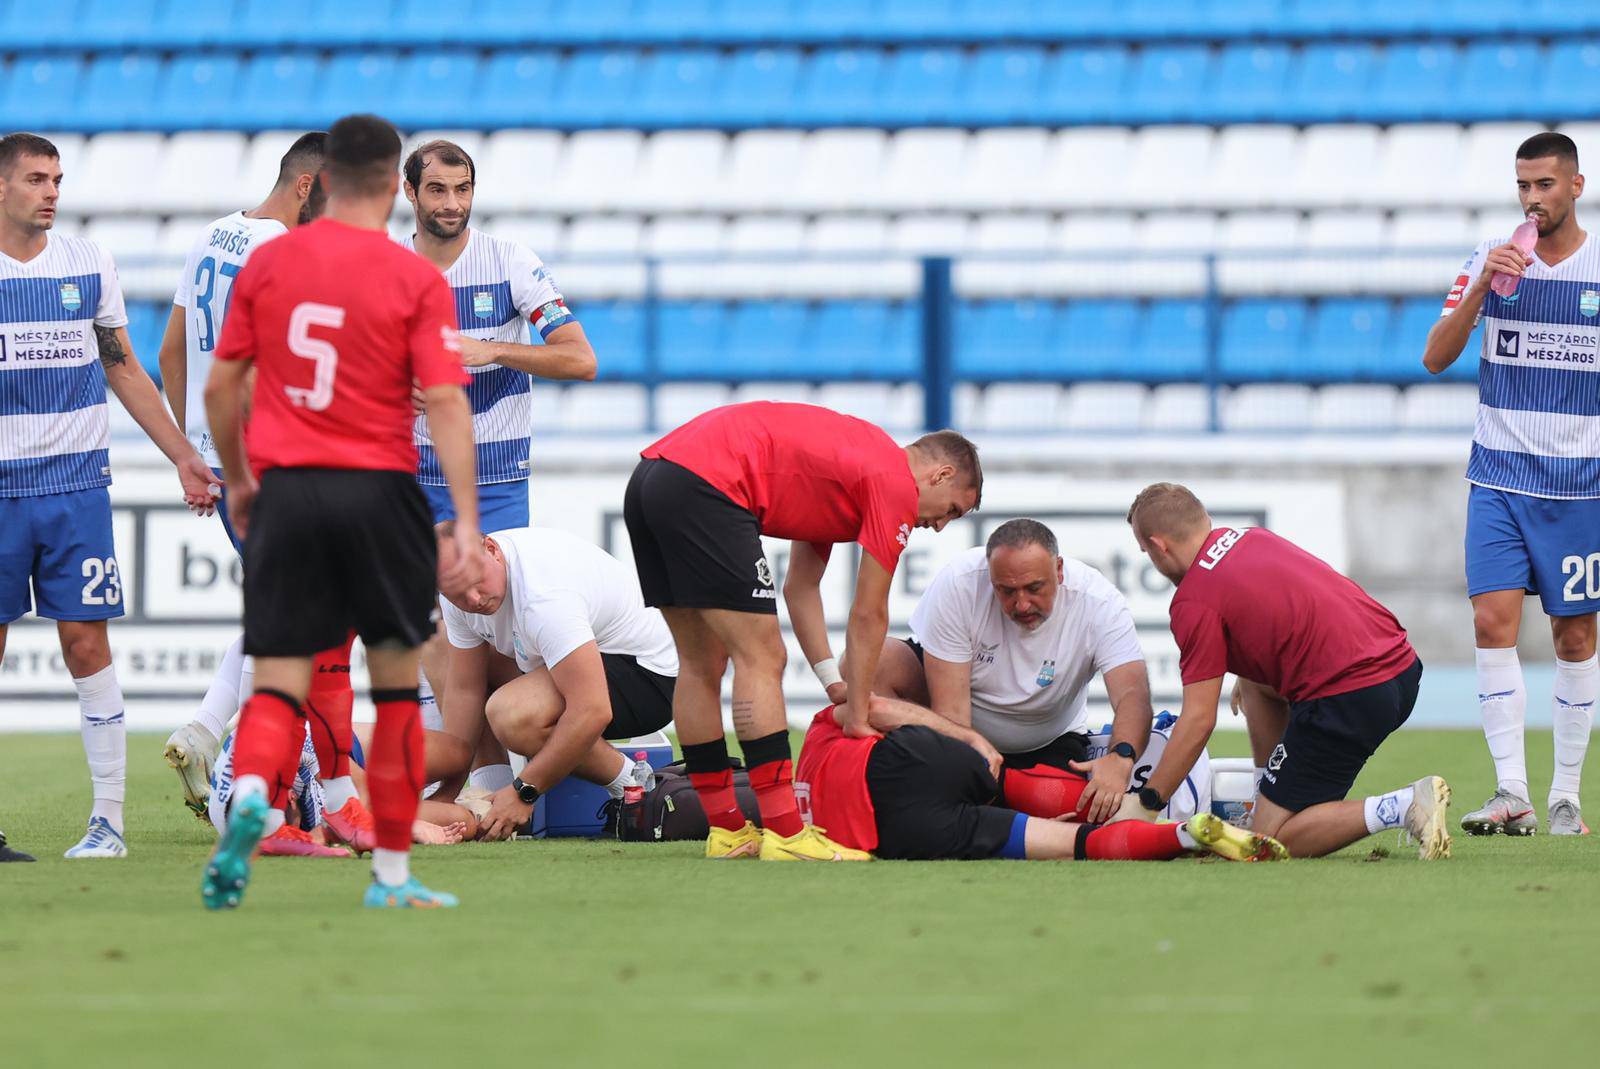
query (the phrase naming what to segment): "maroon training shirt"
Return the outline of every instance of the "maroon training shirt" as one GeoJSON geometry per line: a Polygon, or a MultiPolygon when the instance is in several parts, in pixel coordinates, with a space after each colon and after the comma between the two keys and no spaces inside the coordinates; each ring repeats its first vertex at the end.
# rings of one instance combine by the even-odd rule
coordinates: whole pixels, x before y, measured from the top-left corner
{"type": "Polygon", "coordinates": [[[1271,687],[1293,703],[1342,694],[1391,680],[1410,665],[1417,657],[1397,619],[1353,582],[1319,559],[1266,529],[1219,528],[1210,533],[1196,560],[1179,585],[1170,605],[1171,629],[1180,649],[1180,674],[1185,685],[1222,676],[1227,671],[1271,687]]]}

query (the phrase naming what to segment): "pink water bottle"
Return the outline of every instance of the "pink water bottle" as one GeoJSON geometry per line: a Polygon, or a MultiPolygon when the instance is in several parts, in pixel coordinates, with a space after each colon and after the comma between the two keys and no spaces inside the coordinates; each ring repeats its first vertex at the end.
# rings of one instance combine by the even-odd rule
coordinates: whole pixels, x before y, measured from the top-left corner
{"type": "MultiPolygon", "coordinates": [[[[1538,236],[1537,224],[1534,217],[1530,215],[1513,233],[1510,241],[1526,256],[1532,255],[1538,236]]],[[[1520,277],[1497,271],[1492,277],[1490,285],[1493,292],[1504,298],[1512,296],[1517,290],[1520,277]]]]}

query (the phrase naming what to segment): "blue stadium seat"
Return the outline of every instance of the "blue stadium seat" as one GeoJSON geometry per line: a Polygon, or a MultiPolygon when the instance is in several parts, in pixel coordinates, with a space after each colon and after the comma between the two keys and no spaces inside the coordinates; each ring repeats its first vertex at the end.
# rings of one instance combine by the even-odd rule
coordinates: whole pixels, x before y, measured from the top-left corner
{"type": "Polygon", "coordinates": [[[1529,0],[1523,4],[1512,6],[1509,13],[1514,20],[1514,25],[1525,32],[1548,32],[1564,36],[1577,32],[1591,32],[1600,30],[1600,6],[1589,0],[1529,0]]]}
{"type": "MultiPolygon", "coordinates": [[[[1536,84],[1545,67],[1542,50],[1531,42],[1501,43],[1484,42],[1467,47],[1461,62],[1449,117],[1470,121],[1519,117],[1542,118],[1547,115],[1548,101],[1528,92],[1526,87],[1536,84]]],[[[1588,87],[1592,95],[1600,95],[1600,90],[1591,82],[1588,87]]]]}
{"type": "Polygon", "coordinates": [[[1461,355],[1450,368],[1438,376],[1431,376],[1421,364],[1421,355],[1429,332],[1440,318],[1442,302],[1436,297],[1405,299],[1392,319],[1390,335],[1386,348],[1388,355],[1384,368],[1394,373],[1383,377],[1401,380],[1476,382],[1481,349],[1482,327],[1476,327],[1461,355]]]}
{"type": "Polygon", "coordinates": [[[1104,123],[1120,120],[1128,71],[1128,52],[1121,47],[1064,48],[1046,63],[1041,91],[1034,113],[1034,121],[1053,124],[1104,123]]]}
{"type": "Polygon", "coordinates": [[[879,0],[794,0],[792,34],[795,40],[822,42],[870,39],[875,25],[879,0]]]}
{"type": "Polygon", "coordinates": [[[912,301],[897,301],[888,306],[887,336],[882,352],[858,370],[858,377],[880,379],[919,379],[923,376],[921,306],[912,301]]]}
{"type": "Polygon", "coordinates": [[[1449,117],[1456,88],[1455,74],[1458,60],[1457,48],[1445,42],[1390,43],[1378,63],[1371,92],[1361,108],[1360,117],[1374,121],[1413,121],[1449,117]]]}
{"type": "Polygon", "coordinates": [[[150,44],[159,40],[155,35],[158,0],[82,0],[81,13],[68,40],[73,46],[83,48],[126,47],[150,44]]]}
{"type": "Polygon", "coordinates": [[[1015,39],[1033,37],[1038,33],[1036,22],[1036,0],[956,0],[954,19],[956,24],[962,27],[964,34],[976,40],[1015,39]]]}
{"type": "Polygon", "coordinates": [[[91,63],[74,102],[76,113],[74,127],[86,131],[119,130],[148,123],[148,114],[155,98],[161,67],[160,61],[151,54],[124,53],[103,55],[91,63]]]}
{"type": "MultiPolygon", "coordinates": [[[[1092,4],[1091,21],[1086,28],[1097,34],[1107,32],[1137,40],[1149,38],[1204,37],[1212,36],[1213,31],[1203,21],[1203,0],[1119,0],[1114,4],[1092,4]]],[[[1080,5],[1058,5],[1063,9],[1080,5]]]]}
{"type": "Polygon", "coordinates": [[[790,116],[790,123],[806,125],[859,124],[869,121],[882,86],[883,53],[874,49],[824,49],[816,52],[802,69],[799,86],[790,116]]]}
{"type": "Polygon", "coordinates": [[[162,129],[178,130],[202,128],[224,128],[233,124],[241,64],[236,55],[225,53],[188,53],[177,56],[165,65],[149,118],[151,124],[162,129]]]}
{"type": "Polygon", "coordinates": [[[1157,300],[1152,302],[1142,320],[1131,351],[1132,357],[1129,377],[1147,381],[1178,381],[1203,379],[1206,373],[1207,323],[1206,305],[1201,300],[1157,300]]]}
{"type": "Polygon", "coordinates": [[[1283,9],[1289,0],[1202,0],[1196,24],[1222,37],[1269,36],[1281,27],[1284,16],[1283,9]]]}
{"type": "Polygon", "coordinates": [[[656,335],[660,349],[657,370],[662,377],[677,379],[723,379],[737,376],[738,369],[730,366],[724,349],[729,309],[723,303],[714,301],[673,301],[659,305],[656,335]]]}
{"type": "Polygon", "coordinates": [[[330,118],[360,112],[382,113],[388,108],[395,96],[399,66],[396,53],[387,51],[353,51],[335,54],[328,62],[315,97],[315,107],[319,113],[330,118]]]}
{"type": "Polygon", "coordinates": [[[486,63],[476,96],[472,102],[471,115],[488,127],[540,126],[552,122],[548,102],[554,98],[561,63],[554,52],[514,50],[495,51],[486,63]]]}
{"type": "Polygon", "coordinates": [[[622,50],[580,51],[565,62],[558,77],[554,97],[549,102],[548,112],[552,125],[585,126],[614,124],[626,118],[634,100],[633,91],[638,72],[638,53],[622,50]]]}
{"type": "Polygon", "coordinates": [[[712,111],[721,79],[723,60],[720,53],[706,49],[688,50],[661,50],[642,63],[632,105],[628,112],[629,121],[648,126],[702,125],[712,111]]]}
{"type": "Polygon", "coordinates": [[[16,59],[6,73],[4,91],[0,95],[0,130],[33,130],[71,127],[81,118],[78,98],[84,70],[83,62],[75,55],[61,56],[23,56],[16,59]]]}
{"type": "Polygon", "coordinates": [[[1134,65],[1127,95],[1124,99],[1120,118],[1131,123],[1168,123],[1195,119],[1204,103],[1203,94],[1212,62],[1210,50],[1202,45],[1154,47],[1143,50],[1134,65]]]}
{"type": "Polygon", "coordinates": [[[1239,44],[1224,49],[1215,67],[1209,89],[1205,96],[1205,119],[1220,122],[1253,122],[1275,117],[1284,97],[1284,88],[1289,72],[1291,55],[1288,47],[1283,45],[1239,44]]]}
{"type": "Polygon", "coordinates": [[[914,322],[908,322],[907,312],[916,313],[909,304],[867,300],[832,300],[818,304],[813,320],[810,351],[805,355],[809,371],[816,376],[834,379],[912,378],[918,373],[914,341],[914,322]]]}
{"type": "MultiPolygon", "coordinates": [[[[529,0],[488,0],[478,28],[486,37],[485,44],[503,43],[507,38],[534,44],[569,43],[595,44],[637,39],[632,29],[636,0],[566,0],[541,8],[530,17],[529,0]]],[[[703,30],[692,36],[704,36],[703,30]]]]}
{"type": "Polygon", "coordinates": [[[1126,299],[1095,299],[1068,302],[1060,322],[1060,346],[1065,360],[1066,378],[1078,379],[1122,378],[1126,376],[1129,354],[1132,349],[1140,315],[1138,301],[1126,299]]]}
{"type": "Polygon", "coordinates": [[[1525,95],[1549,115],[1570,119],[1592,119],[1600,116],[1600,38],[1557,43],[1550,48],[1541,77],[1525,95]]]}
{"type": "MultiPolygon", "coordinates": [[[[651,42],[682,43],[698,42],[710,35],[721,36],[725,24],[719,21],[721,5],[718,0],[636,0],[636,5],[622,27],[628,38],[651,42]]],[[[618,12],[625,5],[617,5],[618,12]]]]}
{"type": "Polygon", "coordinates": [[[810,307],[806,302],[794,300],[744,301],[735,305],[728,322],[725,346],[726,373],[743,378],[762,379],[783,379],[810,378],[822,374],[815,366],[811,345],[806,344],[811,325],[810,307]]]}
{"type": "MultiPolygon", "coordinates": [[[[1390,349],[1392,306],[1387,299],[1359,298],[1340,298],[1321,301],[1310,315],[1305,349],[1294,363],[1293,377],[1312,382],[1335,382],[1353,380],[1391,380],[1396,377],[1395,353],[1390,349]]],[[[1406,354],[1404,378],[1412,378],[1421,350],[1420,345],[1414,353],[1406,354]]]]}
{"type": "Polygon", "coordinates": [[[1286,88],[1275,117],[1284,121],[1307,122],[1349,121],[1357,117],[1365,107],[1377,63],[1377,53],[1370,44],[1319,44],[1306,47],[1291,66],[1286,88]]]}
{"type": "MultiPolygon", "coordinates": [[[[312,17],[314,4],[309,0],[235,0],[235,14],[221,37],[224,42],[252,47],[265,47],[295,44],[309,41],[304,28],[312,17]]],[[[337,4],[334,9],[342,9],[343,5],[337,4]]]]}
{"type": "Polygon", "coordinates": [[[874,20],[875,32],[890,40],[946,41],[969,39],[968,26],[959,20],[960,0],[880,0],[880,8],[874,20]]]}
{"type": "Polygon", "coordinates": [[[1060,3],[1049,0],[1033,0],[1027,26],[1022,30],[1022,36],[1035,39],[1070,41],[1089,39],[1127,38],[1131,35],[1122,27],[1121,14],[1125,5],[1100,3],[1060,3]]]}
{"type": "Polygon", "coordinates": [[[256,54],[244,69],[234,114],[234,122],[244,129],[261,129],[298,126],[326,123],[332,117],[311,103],[321,76],[321,63],[315,55],[308,53],[282,53],[266,52],[256,54]]]}
{"type": "Polygon", "coordinates": [[[63,0],[59,3],[42,4],[29,0],[10,0],[0,5],[0,41],[7,50],[55,46],[59,47],[61,42],[73,40],[78,30],[83,0],[63,0]]]}
{"type": "Polygon", "coordinates": [[[955,100],[952,115],[954,122],[978,126],[1019,123],[1031,119],[1037,107],[1042,83],[1046,53],[1039,47],[991,47],[978,50],[970,63],[964,89],[955,100]]]}
{"type": "Polygon", "coordinates": [[[791,111],[800,76],[801,56],[796,49],[740,49],[726,62],[716,97],[710,105],[706,120],[715,125],[742,126],[771,125],[786,120],[791,111]]]}
{"type": "Polygon", "coordinates": [[[756,42],[785,41],[796,37],[796,9],[801,0],[719,0],[710,24],[718,27],[718,35],[737,42],[756,42]]]}
{"type": "Polygon", "coordinates": [[[159,387],[161,383],[159,364],[159,350],[167,319],[169,305],[133,300],[126,305],[128,320],[127,328],[134,352],[140,363],[159,387]]]}
{"type": "Polygon", "coordinates": [[[480,117],[479,110],[483,97],[478,91],[481,62],[477,53],[463,50],[430,50],[414,52],[400,64],[398,74],[381,113],[403,129],[461,125],[477,127],[495,125],[480,117]]]}
{"type": "Polygon", "coordinates": [[[148,40],[163,47],[176,49],[215,44],[226,39],[235,20],[235,0],[208,0],[204,3],[188,3],[181,0],[169,0],[160,5],[151,23],[148,40]]]}
{"type": "Polygon", "coordinates": [[[1223,381],[1233,382],[1296,380],[1304,344],[1306,308],[1300,300],[1249,299],[1236,302],[1223,313],[1218,359],[1220,376],[1223,381]]]}
{"type": "Polygon", "coordinates": [[[641,304],[630,301],[598,301],[584,303],[573,309],[597,355],[599,380],[638,379],[646,377],[648,369],[645,348],[645,318],[641,304]]]}
{"type": "Polygon", "coordinates": [[[1060,334],[1061,308],[1053,302],[1036,300],[961,302],[955,310],[953,367],[958,378],[980,382],[1035,379],[1058,379],[1064,374],[1067,361],[1060,334]]]}
{"type": "Polygon", "coordinates": [[[962,51],[951,48],[917,48],[898,51],[889,62],[884,84],[872,108],[872,119],[887,126],[911,126],[948,123],[967,88],[965,74],[967,63],[962,51]]]}
{"type": "MultiPolygon", "coordinates": [[[[334,3],[324,2],[313,4],[304,24],[290,39],[322,45],[353,47],[369,47],[374,44],[399,40],[394,0],[338,0],[334,3]]],[[[455,13],[459,20],[462,13],[459,9],[455,13]]]]}

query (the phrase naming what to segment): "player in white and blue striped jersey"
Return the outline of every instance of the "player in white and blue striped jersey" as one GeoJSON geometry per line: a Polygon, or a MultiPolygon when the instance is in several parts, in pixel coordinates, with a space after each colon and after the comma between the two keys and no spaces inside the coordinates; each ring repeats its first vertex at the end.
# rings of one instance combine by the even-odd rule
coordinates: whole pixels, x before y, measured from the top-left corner
{"type": "MultiPolygon", "coordinates": [[[[298,137],[281,157],[277,177],[265,199],[253,209],[235,211],[199,229],[179,278],[159,354],[163,383],[173,414],[213,471],[220,477],[221,464],[210,435],[203,395],[232,294],[232,284],[253,251],[264,243],[320,216],[326,198],[319,178],[327,133],[313,130],[298,137]]],[[[250,693],[254,666],[244,654],[242,632],[226,650],[194,720],[178,728],[168,739],[162,756],[179,776],[186,804],[203,818],[207,809],[213,765],[228,725],[250,693]]],[[[230,523],[225,490],[218,504],[219,517],[236,551],[241,547],[230,523]]]]}
{"type": "MultiPolygon", "coordinates": [[[[473,376],[467,391],[472,410],[482,531],[487,532],[529,526],[528,478],[530,473],[531,389],[533,377],[563,380],[593,380],[597,368],[594,351],[547,268],[535,253],[516,242],[493,237],[469,226],[476,177],[475,164],[464,150],[449,141],[435,140],[417,147],[404,162],[405,192],[414,207],[416,231],[402,242],[438,267],[454,292],[463,361],[473,376]],[[544,344],[531,344],[530,325],[544,344]]],[[[427,430],[425,417],[418,415],[415,434],[420,456],[418,479],[434,508],[436,522],[452,518],[449,496],[427,430]]]]}
{"type": "Polygon", "coordinates": [[[1479,321],[1484,326],[1479,371],[1480,401],[1468,469],[1469,495],[1466,543],[1467,592],[1473,603],[1480,712],[1497,777],[1497,791],[1483,807],[1463,817],[1463,829],[1475,834],[1533,834],[1538,824],[1529,796],[1523,735],[1527,697],[1516,647],[1525,593],[1537,593],[1551,624],[1557,661],[1553,705],[1555,764],[1548,811],[1551,834],[1584,834],[1579,799],[1580,776],[1600,687],[1600,665],[1596,658],[1596,612],[1600,607],[1600,244],[1579,227],[1574,206],[1584,187],[1575,144],[1567,136],[1547,131],[1525,140],[1516,153],[1517,186],[1523,211],[1534,219],[1539,233],[1532,257],[1504,238],[1483,242],[1469,258],[1446,298],[1441,320],[1430,332],[1423,360],[1430,372],[1440,373],[1459,357],[1479,321]],[[1496,272],[1518,278],[1516,292],[1502,298],[1490,288],[1496,272]]]}
{"type": "Polygon", "coordinates": [[[110,499],[108,388],[178,469],[185,503],[208,514],[220,483],[166,412],[154,384],[132,354],[122,293],[111,256],[88,240],[52,234],[62,178],[59,153],[47,139],[16,132],[0,139],[0,655],[9,624],[31,611],[56,622],[63,658],[78,692],[81,731],[93,788],[93,807],[84,839],[65,853],[68,858],[125,857],[123,815],[126,769],[124,705],[108,643],[107,620],[123,615],[123,591],[115,554],[110,499]]]}

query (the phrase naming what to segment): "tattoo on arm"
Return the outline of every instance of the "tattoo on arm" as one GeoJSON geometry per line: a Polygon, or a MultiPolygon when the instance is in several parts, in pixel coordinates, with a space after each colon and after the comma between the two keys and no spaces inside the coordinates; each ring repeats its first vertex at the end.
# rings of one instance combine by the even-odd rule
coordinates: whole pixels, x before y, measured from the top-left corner
{"type": "Polygon", "coordinates": [[[748,729],[753,727],[754,715],[754,701],[749,699],[735,699],[732,704],[732,715],[736,732],[742,738],[748,729]]]}
{"type": "Polygon", "coordinates": [[[118,329],[95,324],[93,328],[98,345],[100,362],[107,369],[127,363],[128,354],[118,336],[118,329]]]}

